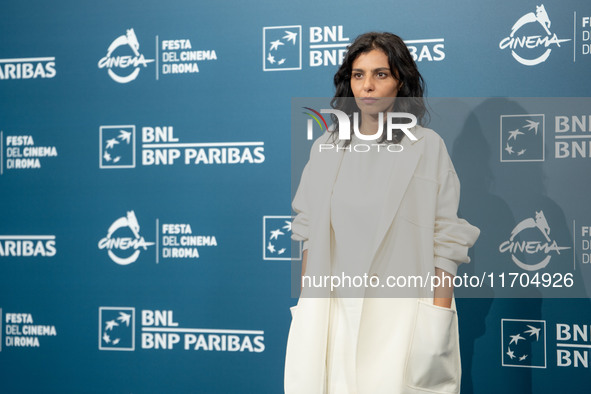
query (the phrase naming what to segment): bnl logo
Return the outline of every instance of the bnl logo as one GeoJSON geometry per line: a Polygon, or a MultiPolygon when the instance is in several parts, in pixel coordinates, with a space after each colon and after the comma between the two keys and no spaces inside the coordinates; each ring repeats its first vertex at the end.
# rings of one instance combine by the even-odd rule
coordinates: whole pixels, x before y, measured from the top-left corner
{"type": "Polygon", "coordinates": [[[131,125],[124,125],[120,126],[100,126],[100,141],[99,160],[100,168],[135,168],[135,126],[131,125]]]}
{"type": "Polygon", "coordinates": [[[546,322],[542,320],[501,319],[502,353],[502,366],[507,367],[546,368],[547,364],[546,359],[546,322]]]}
{"type": "Polygon", "coordinates": [[[544,114],[538,114],[534,115],[502,115],[500,118],[500,162],[516,162],[521,161],[525,162],[544,161],[545,133],[544,114]]]}
{"type": "Polygon", "coordinates": [[[135,350],[135,308],[129,307],[99,307],[99,350],[130,351],[135,350]]]}

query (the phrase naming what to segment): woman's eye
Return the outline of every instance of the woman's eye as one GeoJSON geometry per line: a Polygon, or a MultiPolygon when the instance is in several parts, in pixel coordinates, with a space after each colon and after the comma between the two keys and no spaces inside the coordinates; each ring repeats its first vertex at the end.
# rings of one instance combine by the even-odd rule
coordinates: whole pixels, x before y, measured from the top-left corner
{"type": "Polygon", "coordinates": [[[363,75],[360,73],[354,73],[353,76],[355,79],[359,79],[362,78],[363,75]]]}
{"type": "Polygon", "coordinates": [[[380,72],[376,75],[380,78],[386,78],[388,76],[387,73],[383,72],[380,72]]]}

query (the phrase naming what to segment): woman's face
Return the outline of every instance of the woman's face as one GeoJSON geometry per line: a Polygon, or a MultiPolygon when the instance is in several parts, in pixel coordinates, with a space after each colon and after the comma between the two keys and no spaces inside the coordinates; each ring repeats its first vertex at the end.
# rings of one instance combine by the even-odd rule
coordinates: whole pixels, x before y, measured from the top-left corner
{"type": "Polygon", "coordinates": [[[387,56],[381,49],[375,49],[361,54],[353,61],[352,68],[351,79],[350,83],[356,103],[362,113],[371,114],[376,114],[380,112],[386,112],[392,108],[399,89],[399,82],[391,72],[387,56]]]}

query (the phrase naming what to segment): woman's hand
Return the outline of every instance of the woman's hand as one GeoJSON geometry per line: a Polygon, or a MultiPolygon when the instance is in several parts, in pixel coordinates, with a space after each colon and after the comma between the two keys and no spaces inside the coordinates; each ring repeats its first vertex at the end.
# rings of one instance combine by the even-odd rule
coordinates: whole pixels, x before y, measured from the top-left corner
{"type": "Polygon", "coordinates": [[[435,275],[440,278],[439,286],[434,288],[434,297],[433,304],[437,306],[449,308],[451,307],[453,294],[453,276],[447,272],[439,268],[435,268],[435,275]]]}
{"type": "Polygon", "coordinates": [[[306,248],[303,252],[302,259],[302,267],[301,278],[301,282],[300,295],[303,288],[303,276],[304,276],[306,271],[307,261],[308,250],[306,248]]]}

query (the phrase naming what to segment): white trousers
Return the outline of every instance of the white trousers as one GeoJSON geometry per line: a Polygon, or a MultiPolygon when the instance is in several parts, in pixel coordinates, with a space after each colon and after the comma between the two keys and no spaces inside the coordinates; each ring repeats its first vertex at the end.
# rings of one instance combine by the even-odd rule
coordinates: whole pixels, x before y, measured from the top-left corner
{"type": "Polygon", "coordinates": [[[327,356],[327,394],[357,394],[356,381],[356,350],[361,312],[363,303],[363,298],[332,298],[331,301],[327,356]]]}

